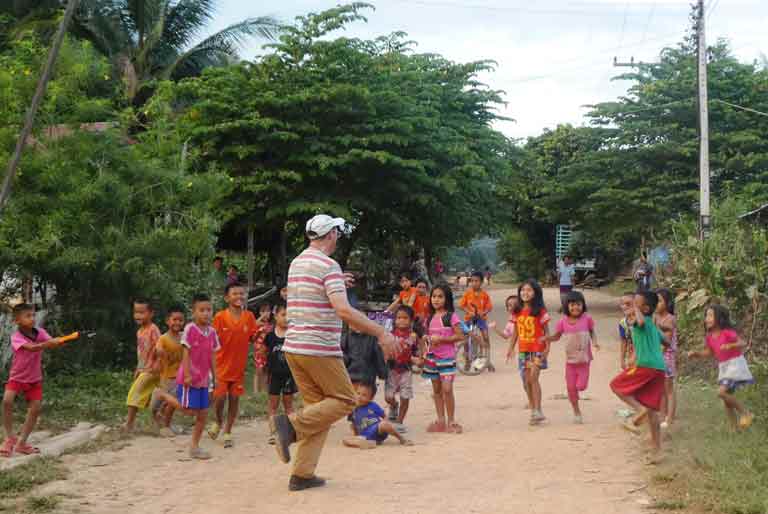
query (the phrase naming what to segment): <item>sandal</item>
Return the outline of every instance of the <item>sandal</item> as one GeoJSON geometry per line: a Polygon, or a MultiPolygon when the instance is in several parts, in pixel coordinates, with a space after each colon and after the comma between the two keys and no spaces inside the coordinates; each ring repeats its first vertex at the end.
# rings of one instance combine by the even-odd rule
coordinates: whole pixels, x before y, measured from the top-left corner
{"type": "Polygon", "coordinates": [[[427,428],[427,432],[430,433],[439,433],[446,432],[446,426],[444,423],[437,421],[433,421],[427,428]]]}
{"type": "Polygon", "coordinates": [[[13,454],[14,448],[17,442],[17,437],[6,437],[3,444],[0,448],[0,457],[11,457],[13,454]]]}
{"type": "Polygon", "coordinates": [[[459,424],[454,422],[449,425],[446,431],[446,432],[455,434],[459,434],[463,433],[463,427],[459,424]]]}
{"type": "Polygon", "coordinates": [[[17,444],[17,445],[14,451],[19,454],[23,455],[27,455],[40,454],[40,449],[32,446],[28,444],[17,444]]]}

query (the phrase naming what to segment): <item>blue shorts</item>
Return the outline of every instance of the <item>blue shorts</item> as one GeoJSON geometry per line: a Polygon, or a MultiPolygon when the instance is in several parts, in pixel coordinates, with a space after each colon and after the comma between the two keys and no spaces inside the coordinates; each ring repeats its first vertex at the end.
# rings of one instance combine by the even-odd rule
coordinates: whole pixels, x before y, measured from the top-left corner
{"type": "MultiPolygon", "coordinates": [[[[474,324],[483,332],[487,332],[489,327],[487,320],[481,319],[477,319],[474,324]]],[[[472,321],[467,321],[461,320],[460,325],[462,331],[465,335],[469,334],[472,325],[472,321]]]]}
{"type": "Polygon", "coordinates": [[[539,369],[544,370],[548,368],[548,364],[546,359],[543,353],[539,352],[520,352],[518,355],[518,365],[521,376],[524,380],[525,369],[526,370],[531,362],[535,360],[540,360],[539,369]]]}
{"type": "Polygon", "coordinates": [[[387,433],[380,433],[378,429],[379,429],[379,422],[369,426],[359,435],[368,440],[375,441],[378,443],[380,443],[387,439],[388,435],[387,433]]]}
{"type": "Polygon", "coordinates": [[[209,392],[207,387],[197,388],[185,386],[181,384],[177,384],[177,399],[183,409],[202,410],[208,409],[209,405],[209,392]]]}

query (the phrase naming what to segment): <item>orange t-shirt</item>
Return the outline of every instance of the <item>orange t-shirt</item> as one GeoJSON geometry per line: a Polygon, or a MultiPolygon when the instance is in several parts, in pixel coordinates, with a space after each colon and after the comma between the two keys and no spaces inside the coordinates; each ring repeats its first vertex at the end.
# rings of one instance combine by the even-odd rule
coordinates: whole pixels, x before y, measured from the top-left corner
{"type": "Polygon", "coordinates": [[[538,316],[531,315],[530,309],[525,307],[518,314],[512,314],[511,321],[515,323],[518,337],[518,346],[519,352],[542,352],[545,348],[545,344],[539,341],[544,334],[544,327],[549,323],[550,318],[546,310],[542,308],[538,316]]]}
{"type": "Polygon", "coordinates": [[[239,381],[243,379],[248,359],[249,346],[253,337],[259,331],[255,316],[248,310],[243,310],[238,320],[234,319],[227,308],[217,313],[213,321],[213,326],[218,336],[221,347],[216,354],[216,379],[223,381],[239,381]]]}
{"type": "Polygon", "coordinates": [[[416,317],[424,321],[429,317],[430,309],[429,302],[430,304],[430,299],[429,295],[420,296],[417,294],[413,307],[414,313],[416,317]]]}
{"type": "Polygon", "coordinates": [[[492,310],[492,305],[490,297],[485,291],[481,290],[477,292],[473,289],[468,289],[459,302],[460,307],[466,311],[465,318],[466,321],[471,320],[476,313],[482,314],[483,319],[487,318],[486,314],[492,310]]]}
{"type": "Polygon", "coordinates": [[[414,306],[409,303],[412,296],[418,299],[418,290],[414,287],[409,288],[411,289],[401,291],[398,298],[402,304],[413,307],[414,306]]]}

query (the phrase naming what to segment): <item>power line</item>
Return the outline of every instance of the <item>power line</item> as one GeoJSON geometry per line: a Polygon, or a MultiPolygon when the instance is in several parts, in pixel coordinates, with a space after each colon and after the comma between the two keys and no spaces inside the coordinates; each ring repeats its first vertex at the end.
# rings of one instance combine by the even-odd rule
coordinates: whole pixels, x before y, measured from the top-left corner
{"type": "MultiPolygon", "coordinates": [[[[480,10],[503,12],[515,12],[532,14],[551,15],[586,16],[604,17],[609,16],[617,16],[621,14],[616,11],[609,11],[594,9],[590,10],[584,9],[541,9],[525,7],[497,6],[478,4],[465,4],[456,2],[441,0],[430,1],[422,0],[390,0],[398,3],[402,3],[410,5],[416,5],[428,7],[444,7],[461,9],[480,10]]],[[[574,5],[592,6],[605,8],[607,4],[597,3],[583,3],[574,5]]],[[[681,3],[680,6],[685,6],[685,3],[681,3]]]]}
{"type": "Polygon", "coordinates": [[[754,109],[742,106],[718,99],[714,99],[711,101],[720,103],[733,108],[745,111],[759,115],[764,116],[768,116],[768,113],[764,112],[754,109]]]}
{"type": "Polygon", "coordinates": [[[645,42],[646,37],[648,29],[649,28],[654,15],[657,3],[657,0],[655,0],[651,6],[647,20],[643,32],[642,41],[645,42]]]}
{"type": "Polygon", "coordinates": [[[629,1],[627,1],[624,8],[623,19],[620,38],[619,43],[619,48],[621,48],[623,43],[626,25],[627,20],[627,16],[629,8],[629,1]]]}

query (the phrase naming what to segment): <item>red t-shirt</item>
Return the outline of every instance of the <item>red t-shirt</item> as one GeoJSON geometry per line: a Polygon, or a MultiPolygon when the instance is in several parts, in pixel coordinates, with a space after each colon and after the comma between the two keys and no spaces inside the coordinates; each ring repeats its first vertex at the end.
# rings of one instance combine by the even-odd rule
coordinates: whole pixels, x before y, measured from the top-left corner
{"type": "Polygon", "coordinates": [[[720,333],[716,336],[709,334],[706,337],[706,344],[712,351],[715,357],[718,362],[724,362],[739,356],[742,355],[742,350],[738,348],[722,349],[722,345],[738,342],[739,337],[737,332],[732,329],[720,330],[720,333]]]}
{"type": "Polygon", "coordinates": [[[525,307],[518,313],[511,315],[511,321],[515,323],[518,336],[518,347],[520,352],[542,352],[546,347],[544,343],[540,342],[541,337],[544,336],[544,328],[550,320],[547,310],[542,308],[538,316],[532,316],[529,308],[525,307]]]}
{"type": "Polygon", "coordinates": [[[412,357],[416,346],[416,342],[412,332],[409,330],[400,331],[402,330],[394,329],[393,334],[396,345],[393,359],[397,367],[410,367],[412,357]]]}

